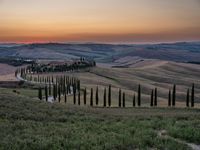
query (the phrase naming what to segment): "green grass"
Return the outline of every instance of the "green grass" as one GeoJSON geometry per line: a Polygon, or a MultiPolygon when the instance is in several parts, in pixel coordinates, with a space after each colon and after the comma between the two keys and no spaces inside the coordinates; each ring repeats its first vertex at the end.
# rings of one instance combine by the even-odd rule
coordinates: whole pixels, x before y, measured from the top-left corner
{"type": "MultiPolygon", "coordinates": [[[[37,89],[29,88],[1,88],[1,92],[7,92],[13,94],[13,93],[18,95],[22,95],[30,98],[37,98],[38,96],[38,90],[37,89]]],[[[43,92],[44,94],[44,91],[43,92]]]]}
{"type": "Polygon", "coordinates": [[[92,149],[96,150],[107,149],[151,149],[167,149],[171,150],[176,149],[190,149],[186,144],[180,143],[175,140],[158,136],[158,132],[162,130],[166,130],[169,136],[185,141],[198,144],[200,143],[200,110],[196,109],[178,109],[158,108],[154,109],[146,108],[135,108],[119,109],[115,108],[109,109],[99,108],[81,107],[70,105],[65,105],[56,103],[52,104],[30,98],[29,94],[27,95],[18,95],[7,89],[0,89],[0,149],[39,149],[43,150],[56,149],[92,149]]]}

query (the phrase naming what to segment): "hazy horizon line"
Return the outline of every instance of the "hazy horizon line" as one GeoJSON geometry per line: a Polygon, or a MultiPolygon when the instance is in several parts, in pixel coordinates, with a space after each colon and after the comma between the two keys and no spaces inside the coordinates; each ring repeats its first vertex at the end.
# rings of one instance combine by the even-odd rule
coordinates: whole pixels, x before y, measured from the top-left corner
{"type": "Polygon", "coordinates": [[[1,45],[6,44],[20,44],[18,45],[22,44],[26,45],[33,44],[103,44],[118,45],[135,45],[133,44],[137,45],[150,44],[168,44],[183,43],[199,43],[200,41],[200,40],[191,40],[185,41],[179,40],[181,41],[171,41],[155,42],[72,42],[68,41],[70,42],[53,41],[49,41],[41,42],[43,41],[39,42],[40,41],[36,42],[1,42],[0,40],[0,43],[1,45]]]}

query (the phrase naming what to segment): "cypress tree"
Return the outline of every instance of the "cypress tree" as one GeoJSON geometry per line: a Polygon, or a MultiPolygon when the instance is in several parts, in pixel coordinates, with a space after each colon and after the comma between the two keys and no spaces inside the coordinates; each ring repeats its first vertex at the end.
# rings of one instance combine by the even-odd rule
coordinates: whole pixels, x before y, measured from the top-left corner
{"type": "Polygon", "coordinates": [[[140,108],[141,104],[141,87],[139,83],[138,90],[138,105],[140,108]]]}
{"type": "Polygon", "coordinates": [[[52,82],[51,80],[52,84],[54,83],[54,79],[52,75],[52,82]]]}
{"type": "Polygon", "coordinates": [[[76,88],[74,83],[73,88],[73,96],[74,106],[76,103],[76,88]]]}
{"type": "Polygon", "coordinates": [[[58,91],[58,85],[56,81],[55,90],[55,96],[57,99],[58,91]]]}
{"type": "Polygon", "coordinates": [[[43,88],[39,87],[38,93],[38,97],[41,101],[42,99],[42,89],[43,88]]]}
{"type": "Polygon", "coordinates": [[[156,87],[154,92],[155,92],[154,102],[154,106],[157,106],[157,89],[156,87]]]}
{"type": "Polygon", "coordinates": [[[171,104],[171,90],[169,90],[168,99],[168,105],[170,108],[171,104]]]}
{"type": "Polygon", "coordinates": [[[96,92],[96,104],[98,107],[99,100],[98,91],[98,87],[97,85],[96,92]]]}
{"type": "Polygon", "coordinates": [[[76,103],[76,93],[73,93],[73,102],[75,106],[76,103]]]}
{"type": "Polygon", "coordinates": [[[104,90],[104,100],[103,104],[105,105],[102,106],[106,107],[106,87],[104,90]]]}
{"type": "Polygon", "coordinates": [[[64,91],[65,103],[67,102],[67,95],[66,86],[64,82],[64,91]]]}
{"type": "Polygon", "coordinates": [[[134,108],[136,104],[135,103],[135,93],[133,96],[133,106],[134,108]]]}
{"type": "Polygon", "coordinates": [[[154,104],[153,103],[154,94],[154,90],[152,90],[151,95],[151,101],[150,105],[152,108],[154,104]]]}
{"type": "Polygon", "coordinates": [[[93,88],[91,88],[91,92],[90,101],[90,106],[93,106],[93,88]]]}
{"type": "Polygon", "coordinates": [[[78,93],[78,105],[80,105],[80,90],[78,93]]]}
{"type": "Polygon", "coordinates": [[[77,88],[79,92],[80,90],[80,80],[78,80],[77,83],[77,88]]]}
{"type": "Polygon", "coordinates": [[[58,87],[58,98],[60,104],[61,98],[61,88],[59,84],[58,87]]]}
{"type": "Polygon", "coordinates": [[[86,105],[86,101],[87,91],[85,87],[84,94],[84,105],[86,105]]]}
{"type": "MultiPolygon", "coordinates": [[[[62,81],[60,83],[61,94],[64,94],[64,86],[62,81]]],[[[62,80],[62,78],[60,79],[62,80]]]]}
{"type": "Polygon", "coordinates": [[[69,94],[69,85],[67,83],[66,88],[66,93],[69,94]]]}
{"type": "Polygon", "coordinates": [[[189,107],[189,100],[190,92],[188,88],[187,92],[186,101],[186,107],[189,107]]]}
{"type": "Polygon", "coordinates": [[[63,92],[65,93],[63,93],[65,97],[65,104],[67,101],[67,92],[65,83],[64,82],[63,92]]]}
{"type": "Polygon", "coordinates": [[[108,94],[108,104],[110,108],[111,106],[111,85],[109,85],[108,94]]]}
{"type": "Polygon", "coordinates": [[[53,96],[54,100],[56,100],[55,87],[55,85],[53,85],[53,96]]]}
{"type": "Polygon", "coordinates": [[[47,102],[48,100],[48,89],[46,85],[45,86],[45,96],[47,102]]]}
{"type": "Polygon", "coordinates": [[[66,83],[66,76],[64,74],[63,80],[63,84],[65,87],[66,83]]]}
{"type": "Polygon", "coordinates": [[[125,107],[125,92],[123,92],[123,107],[125,107]]]}
{"type": "Polygon", "coordinates": [[[66,90],[64,94],[65,100],[65,104],[67,101],[67,97],[66,90]]]}
{"type": "Polygon", "coordinates": [[[194,92],[195,94],[194,88],[194,84],[192,85],[191,98],[191,107],[194,107],[194,92]]]}
{"type": "Polygon", "coordinates": [[[53,94],[51,92],[51,84],[49,82],[49,95],[53,94]]]}
{"type": "Polygon", "coordinates": [[[119,107],[121,107],[121,89],[119,89],[119,107]]]}
{"type": "Polygon", "coordinates": [[[175,106],[176,104],[176,85],[174,84],[173,88],[172,101],[172,106],[175,106]]]}

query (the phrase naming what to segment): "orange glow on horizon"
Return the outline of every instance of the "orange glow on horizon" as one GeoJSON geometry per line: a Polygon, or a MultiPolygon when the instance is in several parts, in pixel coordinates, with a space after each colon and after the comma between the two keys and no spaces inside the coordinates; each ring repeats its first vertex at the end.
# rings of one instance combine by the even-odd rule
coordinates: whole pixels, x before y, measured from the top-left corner
{"type": "Polygon", "coordinates": [[[180,41],[200,41],[200,5],[199,0],[175,0],[171,1],[155,0],[151,0],[151,4],[148,0],[123,0],[125,1],[117,0],[84,0],[84,2],[81,0],[60,0],[56,1],[52,0],[42,0],[44,1],[36,0],[19,0],[15,1],[5,0],[0,0],[0,42],[34,43],[35,42],[39,43],[48,42],[112,42],[147,42],[180,41]]]}

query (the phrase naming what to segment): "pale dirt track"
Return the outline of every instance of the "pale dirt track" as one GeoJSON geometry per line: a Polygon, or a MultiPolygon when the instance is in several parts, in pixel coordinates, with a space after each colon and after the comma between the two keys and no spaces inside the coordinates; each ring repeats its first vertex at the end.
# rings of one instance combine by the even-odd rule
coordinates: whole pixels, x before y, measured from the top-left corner
{"type": "Polygon", "coordinates": [[[4,64],[0,63],[0,81],[16,81],[16,79],[14,75],[14,73],[16,69],[17,68],[6,64],[4,64]]]}

